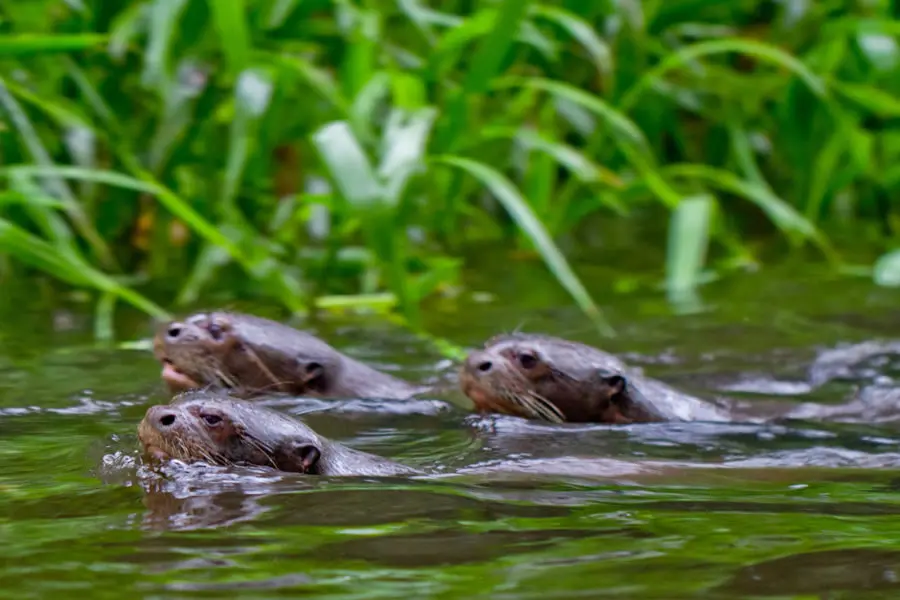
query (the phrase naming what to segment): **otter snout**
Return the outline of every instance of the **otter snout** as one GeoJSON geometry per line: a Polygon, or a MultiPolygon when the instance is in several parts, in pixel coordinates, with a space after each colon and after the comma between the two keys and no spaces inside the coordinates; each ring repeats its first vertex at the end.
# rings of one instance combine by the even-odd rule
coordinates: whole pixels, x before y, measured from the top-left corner
{"type": "Polygon", "coordinates": [[[208,333],[197,319],[189,319],[185,321],[172,321],[161,326],[157,333],[157,339],[164,344],[175,344],[195,341],[210,337],[208,333]]]}
{"type": "Polygon", "coordinates": [[[185,423],[178,411],[169,406],[161,405],[149,407],[138,427],[138,437],[144,449],[145,455],[156,460],[164,460],[170,457],[165,450],[169,445],[166,441],[168,436],[185,423]]]}
{"type": "Polygon", "coordinates": [[[477,410],[490,412],[494,411],[507,412],[499,409],[502,403],[500,390],[505,387],[504,382],[508,377],[509,367],[507,359],[502,355],[486,350],[478,350],[470,353],[463,362],[460,369],[459,378],[460,387],[463,392],[474,404],[477,410]]]}
{"type": "Polygon", "coordinates": [[[502,357],[492,356],[491,353],[483,351],[475,351],[468,355],[465,360],[463,368],[470,375],[476,377],[481,377],[491,373],[496,370],[498,363],[504,359],[502,357]]]}
{"type": "Polygon", "coordinates": [[[173,322],[166,326],[165,335],[166,339],[170,341],[177,341],[184,327],[183,323],[177,322],[173,322]]]}
{"type": "Polygon", "coordinates": [[[149,427],[158,432],[164,434],[170,431],[174,428],[182,424],[178,412],[170,406],[162,405],[157,405],[149,408],[146,413],[142,423],[142,427],[149,427]]]}

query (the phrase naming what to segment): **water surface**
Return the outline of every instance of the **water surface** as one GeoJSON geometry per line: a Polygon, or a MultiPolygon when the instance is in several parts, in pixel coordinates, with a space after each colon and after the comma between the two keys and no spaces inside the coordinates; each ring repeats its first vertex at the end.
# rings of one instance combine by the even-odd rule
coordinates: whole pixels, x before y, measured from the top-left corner
{"type": "MultiPolygon", "coordinates": [[[[8,597],[31,598],[80,593],[92,598],[277,597],[287,595],[336,598],[471,597],[511,598],[890,598],[900,594],[900,444],[896,423],[667,424],[624,427],[542,425],[504,417],[478,418],[460,407],[428,399],[412,404],[337,403],[304,416],[314,429],[341,442],[421,467],[432,476],[413,479],[305,478],[258,469],[184,468],[153,475],[141,468],[134,428],[148,406],[168,400],[150,353],[98,347],[91,342],[89,313],[54,301],[22,303],[12,291],[2,305],[0,337],[0,587],[8,597]]],[[[677,315],[651,285],[633,293],[608,295],[602,268],[586,268],[596,296],[617,323],[618,338],[601,340],[538,266],[527,263],[516,269],[484,264],[468,285],[495,294],[494,302],[436,300],[427,311],[432,329],[461,345],[474,346],[495,333],[517,329],[555,333],[605,347],[644,367],[646,372],[696,394],[726,394],[759,400],[841,402],[865,384],[892,385],[896,357],[875,358],[858,365],[810,367],[823,350],[862,340],[899,338],[895,292],[790,266],[711,285],[703,290],[703,310],[677,315]]],[[[454,367],[425,342],[374,317],[334,318],[312,329],[347,352],[412,379],[453,383],[454,367]]],[[[134,316],[121,323],[122,336],[145,337],[152,324],[134,316]]],[[[299,414],[324,404],[299,400],[280,407],[299,414]]],[[[256,305],[253,311],[271,315],[271,307],[256,305]]]]}

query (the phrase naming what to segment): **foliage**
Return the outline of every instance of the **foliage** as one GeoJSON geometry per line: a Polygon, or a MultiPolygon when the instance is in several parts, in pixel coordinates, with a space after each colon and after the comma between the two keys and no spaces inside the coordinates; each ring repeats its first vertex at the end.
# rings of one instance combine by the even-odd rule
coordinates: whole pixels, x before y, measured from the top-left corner
{"type": "MultiPolygon", "coordinates": [[[[458,287],[461,248],[511,234],[536,252],[576,301],[604,332],[610,328],[557,245],[599,218],[621,218],[659,209],[671,211],[665,281],[673,299],[691,295],[707,267],[745,266],[757,260],[747,242],[764,218],[793,247],[810,245],[836,265],[840,260],[822,225],[862,220],[890,230],[895,226],[889,200],[900,184],[900,112],[896,9],[885,0],[800,2],[688,0],[544,0],[452,0],[428,6],[423,0],[194,0],[33,0],[5,4],[0,15],[0,251],[69,284],[98,291],[98,310],[107,316],[118,298],[160,317],[167,312],[148,298],[175,295],[174,306],[184,306],[221,289],[255,293],[299,312],[320,304],[387,300],[415,328],[423,299],[458,287]]],[[[898,279],[881,272],[880,283],[898,279]]]]}

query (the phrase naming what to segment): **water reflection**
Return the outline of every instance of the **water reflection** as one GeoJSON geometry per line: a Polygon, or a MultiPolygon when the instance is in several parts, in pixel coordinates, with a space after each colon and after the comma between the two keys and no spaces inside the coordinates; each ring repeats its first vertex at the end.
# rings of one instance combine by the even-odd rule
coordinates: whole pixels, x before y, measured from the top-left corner
{"type": "Polygon", "coordinates": [[[900,552],[873,548],[859,548],[797,554],[769,561],[765,561],[741,568],[731,580],[717,591],[743,595],[784,597],[790,595],[821,594],[824,599],[843,591],[891,591],[895,593],[900,589],[900,552]]]}
{"type": "MultiPolygon", "coordinates": [[[[675,320],[651,299],[611,306],[625,324],[623,336],[606,346],[644,366],[646,372],[702,396],[732,396],[771,415],[788,406],[793,418],[767,422],[650,424],[637,426],[553,425],[469,413],[453,392],[453,367],[420,341],[382,326],[324,330],[344,349],[389,370],[446,386],[444,390],[412,402],[334,401],[271,397],[270,404],[306,420],[316,431],[343,443],[425,469],[426,475],[409,478],[312,478],[258,469],[173,465],[158,471],[143,467],[133,430],[147,406],[165,400],[156,363],[145,353],[85,348],[77,331],[37,334],[44,346],[19,346],[35,323],[10,324],[0,354],[0,523],[4,535],[0,587],[17,598],[75,590],[89,596],[259,596],[290,592],[347,598],[456,597],[536,598],[557,592],[560,597],[721,598],[841,594],[854,598],[885,597],[896,592],[900,443],[896,423],[900,408],[896,363],[900,346],[871,342],[858,346],[843,340],[874,339],[896,321],[887,311],[874,328],[848,335],[850,319],[823,325],[831,316],[769,319],[772,305],[788,296],[743,289],[745,297],[723,296],[736,313],[696,315],[675,320]],[[820,419],[822,404],[833,406],[827,420],[820,419]]],[[[503,306],[450,319],[443,334],[472,345],[523,320],[503,306]]],[[[574,310],[535,311],[526,327],[597,342],[574,310]]]]}

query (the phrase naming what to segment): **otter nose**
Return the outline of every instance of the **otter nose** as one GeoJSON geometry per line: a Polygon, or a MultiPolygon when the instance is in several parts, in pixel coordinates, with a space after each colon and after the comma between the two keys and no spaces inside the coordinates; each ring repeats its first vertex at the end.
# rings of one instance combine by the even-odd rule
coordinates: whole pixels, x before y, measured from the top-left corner
{"type": "Polygon", "coordinates": [[[176,322],[170,324],[167,328],[166,333],[167,337],[171,340],[175,340],[180,336],[184,328],[183,324],[176,322]]]}
{"type": "Polygon", "coordinates": [[[172,426],[176,423],[176,412],[167,406],[161,405],[152,407],[148,410],[147,419],[155,427],[160,430],[166,429],[172,426]]]}
{"type": "Polygon", "coordinates": [[[494,365],[493,361],[484,352],[474,352],[468,356],[466,360],[467,366],[469,371],[484,374],[488,373],[493,369],[494,365]]]}

